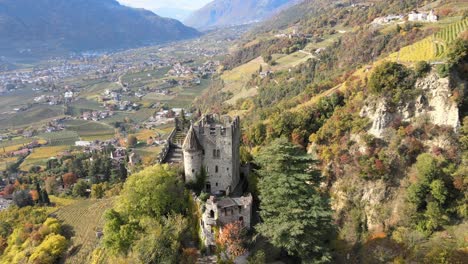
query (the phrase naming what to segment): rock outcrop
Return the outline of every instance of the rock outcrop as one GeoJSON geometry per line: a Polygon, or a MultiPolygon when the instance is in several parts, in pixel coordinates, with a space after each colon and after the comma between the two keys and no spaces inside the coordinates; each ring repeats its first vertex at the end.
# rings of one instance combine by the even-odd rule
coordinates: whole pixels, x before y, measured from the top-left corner
{"type": "Polygon", "coordinates": [[[460,126],[459,115],[459,110],[457,104],[452,98],[452,91],[449,78],[439,78],[436,72],[432,72],[427,76],[417,81],[414,88],[420,90],[421,94],[411,101],[405,102],[401,102],[395,111],[390,111],[387,101],[383,98],[375,101],[369,100],[368,104],[363,107],[361,111],[361,116],[369,118],[372,122],[372,125],[368,132],[378,138],[383,138],[385,129],[389,127],[396,119],[407,122],[411,122],[420,117],[426,117],[435,125],[452,127],[456,132],[460,126]]]}

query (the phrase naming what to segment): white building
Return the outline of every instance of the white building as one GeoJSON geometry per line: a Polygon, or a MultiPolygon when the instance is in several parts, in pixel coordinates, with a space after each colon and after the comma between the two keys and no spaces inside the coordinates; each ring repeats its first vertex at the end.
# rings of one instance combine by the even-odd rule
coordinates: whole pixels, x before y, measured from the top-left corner
{"type": "Polygon", "coordinates": [[[408,14],[408,21],[417,22],[437,22],[438,20],[438,16],[436,16],[432,9],[429,13],[425,12],[412,11],[412,12],[408,14]]]}

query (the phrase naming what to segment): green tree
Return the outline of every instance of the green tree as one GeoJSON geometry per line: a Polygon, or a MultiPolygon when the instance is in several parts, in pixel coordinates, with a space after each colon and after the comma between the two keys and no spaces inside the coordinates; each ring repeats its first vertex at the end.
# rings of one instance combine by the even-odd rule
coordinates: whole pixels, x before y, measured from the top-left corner
{"type": "Polygon", "coordinates": [[[296,146],[290,143],[285,139],[278,139],[260,151],[255,161],[262,168],[257,172],[260,176],[260,181],[258,185],[260,194],[260,215],[263,221],[256,226],[258,232],[270,240],[273,245],[286,249],[291,254],[301,257],[304,262],[318,263],[330,261],[330,256],[325,243],[327,236],[331,230],[332,214],[328,201],[322,197],[318,190],[318,184],[320,180],[320,174],[311,168],[314,162],[306,153],[296,146]]]}
{"type": "Polygon", "coordinates": [[[73,195],[77,197],[86,197],[87,195],[87,188],[88,190],[90,186],[89,185],[86,181],[81,179],[74,185],[72,192],[73,195]]]}
{"type": "Polygon", "coordinates": [[[18,190],[20,191],[15,191],[13,194],[13,201],[18,207],[33,206],[34,204],[33,200],[29,191],[30,190],[18,190]]]}
{"type": "Polygon", "coordinates": [[[179,179],[177,175],[177,171],[167,165],[155,165],[157,166],[147,168],[130,176],[125,183],[124,187],[114,209],[109,211],[105,215],[106,223],[104,229],[104,246],[114,254],[126,254],[131,251],[136,252],[140,258],[144,259],[143,263],[162,263],[160,262],[146,262],[146,260],[155,259],[151,254],[160,254],[157,251],[161,243],[178,243],[169,236],[164,236],[159,239],[159,234],[154,229],[159,225],[163,225],[164,229],[175,223],[167,224],[167,219],[172,219],[172,215],[179,215],[185,212],[188,206],[184,185],[179,179]]]}
{"type": "Polygon", "coordinates": [[[392,102],[396,104],[406,95],[411,95],[410,91],[414,86],[415,80],[412,71],[404,66],[404,65],[393,62],[384,62],[384,63],[376,67],[369,80],[368,85],[371,92],[375,94],[383,95],[387,97],[392,98],[392,102]]]}

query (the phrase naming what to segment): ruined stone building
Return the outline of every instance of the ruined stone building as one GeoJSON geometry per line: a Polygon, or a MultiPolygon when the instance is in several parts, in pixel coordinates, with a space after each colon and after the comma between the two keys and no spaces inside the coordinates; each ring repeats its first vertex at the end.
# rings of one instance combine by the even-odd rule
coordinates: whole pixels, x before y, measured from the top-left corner
{"type": "Polygon", "coordinates": [[[203,167],[206,171],[207,176],[205,188],[207,193],[211,193],[224,192],[229,195],[236,187],[239,183],[240,179],[240,138],[241,134],[239,117],[232,119],[224,116],[223,120],[217,120],[213,115],[206,115],[199,121],[191,126],[182,147],[183,151],[185,176],[186,181],[195,181],[203,167]]]}
{"type": "Polygon", "coordinates": [[[222,227],[227,224],[238,221],[247,229],[250,229],[251,223],[252,205],[253,199],[251,193],[250,195],[239,197],[226,197],[220,198],[212,196],[206,201],[205,206],[200,225],[201,225],[201,237],[207,247],[216,245],[215,231],[214,227],[222,227]]]}
{"type": "Polygon", "coordinates": [[[200,220],[201,236],[206,246],[211,247],[216,245],[215,231],[216,227],[222,230],[223,226],[230,223],[238,221],[242,223],[245,228],[249,229],[251,224],[252,205],[253,201],[251,194],[241,197],[242,193],[240,171],[240,140],[241,134],[240,121],[239,117],[232,118],[228,117],[218,118],[212,115],[206,115],[196,123],[191,125],[186,136],[182,147],[183,155],[183,161],[186,181],[195,181],[204,168],[206,173],[205,192],[211,194],[210,198],[203,204],[200,200],[202,217],[200,220]]]}

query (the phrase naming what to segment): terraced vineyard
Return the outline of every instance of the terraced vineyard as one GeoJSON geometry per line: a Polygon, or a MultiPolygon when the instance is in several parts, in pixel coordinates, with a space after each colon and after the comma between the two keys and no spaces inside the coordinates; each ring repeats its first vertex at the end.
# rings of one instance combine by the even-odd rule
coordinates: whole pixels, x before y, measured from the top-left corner
{"type": "Polygon", "coordinates": [[[70,247],[65,263],[76,264],[81,264],[90,263],[93,250],[99,245],[100,241],[96,235],[96,230],[102,230],[104,223],[104,219],[103,215],[106,210],[111,208],[113,203],[113,199],[92,200],[88,199],[86,200],[78,200],[57,210],[55,214],[71,232],[72,238],[72,244],[70,247]]]}
{"type": "Polygon", "coordinates": [[[404,62],[429,61],[434,61],[443,60],[446,54],[447,48],[453,41],[457,39],[460,34],[468,29],[468,19],[465,19],[458,22],[452,24],[444,28],[438,32],[429,37],[417,42],[412,45],[404,47],[398,52],[393,53],[389,57],[391,60],[404,62]]]}

